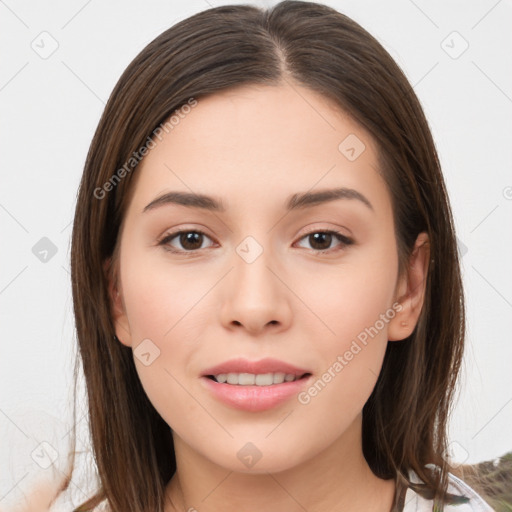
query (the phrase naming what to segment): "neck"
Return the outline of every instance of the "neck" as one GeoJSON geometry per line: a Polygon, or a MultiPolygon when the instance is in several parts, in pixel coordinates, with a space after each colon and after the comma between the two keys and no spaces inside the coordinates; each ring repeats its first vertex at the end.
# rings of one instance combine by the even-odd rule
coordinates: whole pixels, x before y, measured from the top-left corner
{"type": "Polygon", "coordinates": [[[389,512],[392,507],[396,484],[391,480],[383,480],[375,476],[368,465],[362,452],[361,419],[360,415],[348,430],[331,445],[311,458],[294,467],[274,473],[239,473],[219,466],[195,451],[173,431],[177,465],[178,469],[166,488],[166,512],[211,512],[220,510],[231,512],[247,509],[248,504],[254,510],[264,510],[268,512],[280,512],[284,510],[291,512],[322,512],[338,510],[389,512]]]}

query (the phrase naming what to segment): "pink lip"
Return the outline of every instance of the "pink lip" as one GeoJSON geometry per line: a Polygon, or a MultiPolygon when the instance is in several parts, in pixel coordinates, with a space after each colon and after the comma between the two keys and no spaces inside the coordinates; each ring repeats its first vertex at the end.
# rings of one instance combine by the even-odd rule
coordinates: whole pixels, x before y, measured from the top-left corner
{"type": "Polygon", "coordinates": [[[306,373],[311,373],[309,370],[303,369],[273,358],[267,358],[256,361],[251,361],[241,358],[236,358],[207,369],[201,373],[202,376],[215,375],[226,373],[250,373],[254,374],[277,373],[293,374],[299,377],[306,373]]]}
{"type": "Polygon", "coordinates": [[[276,359],[268,358],[257,361],[251,361],[241,358],[237,358],[225,362],[203,371],[200,379],[204,386],[218,399],[230,406],[240,409],[253,412],[263,411],[279,405],[298,393],[305,387],[312,377],[311,372],[276,359]],[[264,386],[251,385],[249,386],[233,385],[225,383],[220,383],[207,377],[215,375],[229,373],[249,373],[254,374],[277,373],[293,374],[300,378],[307,373],[310,374],[292,382],[286,382],[264,386]]]}
{"type": "Polygon", "coordinates": [[[230,406],[247,411],[254,412],[260,412],[277,406],[292,397],[297,395],[307,384],[311,380],[312,374],[298,380],[265,386],[250,385],[244,386],[217,382],[205,376],[200,379],[204,386],[218,399],[230,406]]]}

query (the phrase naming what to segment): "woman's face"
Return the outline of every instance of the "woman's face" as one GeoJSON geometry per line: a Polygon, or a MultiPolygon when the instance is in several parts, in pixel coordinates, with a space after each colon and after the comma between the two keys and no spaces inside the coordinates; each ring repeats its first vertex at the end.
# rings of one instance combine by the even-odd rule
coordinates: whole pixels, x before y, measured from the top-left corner
{"type": "MultiPolygon", "coordinates": [[[[369,134],[320,95],[301,86],[242,86],[199,100],[170,132],[161,134],[136,171],[133,194],[122,227],[118,265],[118,296],[114,295],[114,313],[117,337],[133,349],[136,368],[150,401],[172,429],[176,443],[202,458],[235,471],[281,471],[308,460],[340,440],[355,439],[363,407],[376,383],[388,340],[409,336],[411,328],[401,327],[400,282],[391,201],[377,162],[376,148],[369,134]],[[268,387],[268,377],[254,377],[255,385],[236,384],[239,374],[291,373],[291,364],[303,379],[279,384],[280,376],[268,387]],[[275,366],[241,366],[208,371],[213,367],[239,358],[254,363],[266,358],[278,360],[275,366]],[[208,195],[211,199],[180,204],[171,193],[208,195]],[[204,374],[233,372],[229,383],[217,383],[204,374]],[[338,197],[318,195],[339,188],[338,197]]],[[[252,383],[252,375],[241,375],[242,382],[252,383]]]]}

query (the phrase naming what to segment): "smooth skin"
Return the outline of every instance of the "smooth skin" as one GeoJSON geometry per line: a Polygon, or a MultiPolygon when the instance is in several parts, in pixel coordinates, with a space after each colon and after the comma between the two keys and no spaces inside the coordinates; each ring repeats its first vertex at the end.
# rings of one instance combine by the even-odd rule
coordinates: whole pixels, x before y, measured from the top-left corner
{"type": "Polygon", "coordinates": [[[394,481],[375,477],[363,456],[361,432],[363,406],[374,388],[388,343],[411,335],[423,305],[429,250],[427,234],[419,234],[406,276],[398,278],[398,258],[390,195],[379,171],[376,145],[368,133],[332,103],[315,92],[287,80],[278,86],[240,86],[199,100],[196,107],[148,153],[136,171],[134,187],[121,229],[117,283],[111,282],[112,312],[119,341],[135,350],[143,340],[149,340],[161,352],[149,366],[134,358],[141,382],[154,407],[172,429],[178,470],[167,487],[166,510],[300,512],[345,510],[389,512],[395,491],[394,481]],[[201,384],[200,373],[209,367],[235,357],[257,360],[270,356],[310,370],[316,381],[348,349],[357,335],[372,325],[397,302],[403,307],[333,379],[305,405],[294,397],[278,407],[258,413],[239,410],[221,403],[201,384]],[[290,195],[340,187],[356,190],[370,202],[372,207],[355,198],[339,199],[287,212],[285,207],[290,195]],[[222,200],[224,212],[164,203],[143,211],[156,198],[170,191],[202,193],[222,200]],[[338,147],[349,134],[356,134],[366,149],[352,162],[338,147]],[[249,264],[236,249],[250,235],[263,252],[249,264]],[[252,467],[245,466],[236,454],[250,441],[262,455],[252,467]],[[354,241],[347,246],[335,236],[315,238],[311,234],[334,230],[354,241]],[[168,238],[178,230],[205,232],[204,236],[168,238]]]}

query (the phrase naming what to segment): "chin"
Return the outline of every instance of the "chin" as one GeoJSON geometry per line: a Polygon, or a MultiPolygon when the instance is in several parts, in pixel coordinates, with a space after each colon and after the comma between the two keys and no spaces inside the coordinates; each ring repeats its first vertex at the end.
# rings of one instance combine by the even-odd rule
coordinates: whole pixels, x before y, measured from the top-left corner
{"type": "Polygon", "coordinates": [[[309,457],[307,453],[298,451],[296,442],[286,446],[281,443],[274,443],[267,439],[266,441],[260,441],[228,442],[228,446],[221,447],[216,453],[205,454],[213,463],[223,467],[233,472],[254,475],[272,473],[276,473],[289,470],[305,462],[309,457]]]}

